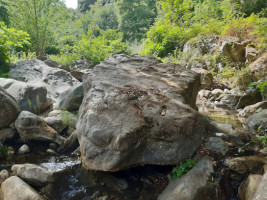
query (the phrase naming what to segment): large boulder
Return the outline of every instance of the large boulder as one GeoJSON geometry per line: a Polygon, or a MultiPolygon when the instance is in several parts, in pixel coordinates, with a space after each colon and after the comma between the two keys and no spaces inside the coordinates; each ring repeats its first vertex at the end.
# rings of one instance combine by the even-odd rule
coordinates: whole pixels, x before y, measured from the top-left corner
{"type": "Polygon", "coordinates": [[[175,64],[164,64],[152,57],[144,57],[120,55],[113,55],[97,66],[84,76],[83,83],[85,96],[79,111],[79,119],[76,127],[79,141],[80,142],[84,165],[91,169],[109,171],[114,171],[138,165],[147,164],[175,164],[185,159],[197,149],[201,144],[205,126],[202,119],[194,108],[197,94],[200,87],[200,78],[198,74],[175,64]]]}
{"type": "Polygon", "coordinates": [[[258,187],[256,192],[255,193],[253,200],[266,200],[267,198],[267,172],[267,167],[265,164],[265,172],[258,187]]]}
{"type": "Polygon", "coordinates": [[[211,72],[207,70],[200,68],[192,68],[192,70],[199,74],[200,74],[201,78],[201,89],[206,89],[211,87],[213,83],[213,76],[211,72]]]}
{"type": "Polygon", "coordinates": [[[29,185],[16,176],[12,176],[3,182],[1,186],[1,190],[0,193],[2,198],[0,199],[3,200],[44,200],[44,198],[38,194],[39,193],[35,190],[29,185]]]}
{"type": "Polygon", "coordinates": [[[1,129],[7,126],[11,123],[15,121],[20,112],[20,108],[15,99],[10,95],[1,87],[0,88],[0,129],[1,129]]]}
{"type": "Polygon", "coordinates": [[[214,172],[212,162],[207,159],[203,159],[191,170],[186,174],[180,178],[170,182],[168,185],[158,197],[157,200],[189,200],[198,199],[213,200],[216,193],[214,187],[210,181],[209,180],[210,175],[214,172]]]}
{"type": "Polygon", "coordinates": [[[32,82],[35,84],[40,83],[46,87],[48,92],[53,99],[54,101],[59,95],[78,83],[79,81],[74,78],[70,73],[64,70],[58,68],[54,68],[50,67],[40,60],[34,59],[32,60],[23,60],[19,61],[13,65],[11,67],[9,74],[10,74],[10,78],[21,81],[28,82],[32,82]]]}
{"type": "Polygon", "coordinates": [[[64,138],[59,135],[54,129],[47,125],[45,121],[41,118],[34,114],[27,111],[22,111],[15,122],[15,126],[22,139],[29,140],[46,141],[50,141],[58,143],[58,144],[62,144],[64,140],[64,138]]]}
{"type": "Polygon", "coordinates": [[[16,99],[21,109],[22,110],[31,111],[29,112],[39,113],[44,111],[52,105],[52,100],[48,97],[48,93],[46,88],[43,84],[36,82],[38,83],[26,83],[21,81],[17,81],[13,79],[8,79],[0,78],[0,86],[1,86],[6,89],[6,91],[16,99]]]}

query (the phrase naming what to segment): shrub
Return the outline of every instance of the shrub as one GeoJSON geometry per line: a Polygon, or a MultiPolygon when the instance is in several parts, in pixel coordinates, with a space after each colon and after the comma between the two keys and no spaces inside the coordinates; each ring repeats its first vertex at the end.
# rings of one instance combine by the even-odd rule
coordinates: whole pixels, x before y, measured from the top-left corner
{"type": "Polygon", "coordinates": [[[186,173],[198,163],[195,160],[191,159],[187,159],[185,163],[182,163],[178,166],[174,168],[173,167],[172,174],[172,179],[174,180],[180,177],[186,173]]]}

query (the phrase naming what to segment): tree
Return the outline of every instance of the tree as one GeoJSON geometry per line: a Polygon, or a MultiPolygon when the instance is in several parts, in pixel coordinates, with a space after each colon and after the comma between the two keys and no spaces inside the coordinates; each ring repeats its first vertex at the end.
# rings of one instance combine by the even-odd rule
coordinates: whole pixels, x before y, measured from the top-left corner
{"type": "Polygon", "coordinates": [[[58,10],[57,11],[57,7],[64,4],[59,0],[15,0],[17,1],[11,0],[6,0],[7,5],[6,7],[10,16],[10,19],[12,26],[27,32],[31,38],[31,42],[33,49],[36,53],[37,56],[44,54],[46,47],[48,46],[49,36],[51,32],[51,24],[55,21],[55,17],[58,10]]]}
{"type": "Polygon", "coordinates": [[[6,22],[4,23],[7,25],[9,25],[9,19],[7,10],[5,6],[6,4],[2,1],[4,0],[0,0],[0,21],[6,22]]]}
{"type": "Polygon", "coordinates": [[[25,44],[29,44],[28,39],[29,41],[29,35],[23,31],[12,28],[8,28],[3,22],[0,22],[0,65],[7,61],[8,59],[8,51],[15,47],[21,47],[25,44]]]}
{"type": "Polygon", "coordinates": [[[154,20],[157,15],[156,6],[156,0],[134,0],[136,1],[128,0],[122,0],[120,1],[119,2],[119,10],[121,17],[120,29],[124,34],[124,40],[128,40],[131,41],[135,40],[140,41],[148,30],[150,26],[154,23],[154,20]]]}
{"type": "Polygon", "coordinates": [[[92,5],[98,0],[78,0],[78,8],[80,12],[84,13],[89,10],[90,10],[90,5],[92,5]]]}

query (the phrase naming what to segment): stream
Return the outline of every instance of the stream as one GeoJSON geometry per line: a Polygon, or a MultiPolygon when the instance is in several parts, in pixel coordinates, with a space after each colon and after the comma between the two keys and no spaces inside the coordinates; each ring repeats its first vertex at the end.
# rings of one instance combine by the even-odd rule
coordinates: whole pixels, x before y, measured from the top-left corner
{"type": "MultiPolygon", "coordinates": [[[[169,182],[171,175],[171,171],[174,166],[157,166],[151,165],[141,166],[113,173],[109,172],[98,172],[88,171],[83,168],[79,157],[68,155],[49,155],[46,151],[48,144],[38,143],[28,143],[32,153],[23,155],[12,155],[0,161],[0,170],[5,169],[10,169],[13,164],[18,164],[29,163],[36,164],[54,171],[56,175],[56,181],[51,190],[49,199],[58,200],[156,200],[157,196],[162,192],[169,182]]],[[[216,199],[220,200],[223,193],[230,200],[239,200],[237,192],[239,183],[229,180],[229,173],[224,165],[224,157],[215,157],[216,164],[215,168],[216,172],[214,176],[214,181],[218,186],[216,189],[216,199]]],[[[242,128],[243,126],[236,117],[235,113],[225,112],[210,110],[209,111],[205,110],[202,114],[211,119],[221,123],[229,123],[238,128],[242,128]]],[[[227,155],[231,155],[233,157],[248,155],[249,151],[244,153],[233,150],[232,152],[228,152],[227,155]]],[[[13,147],[17,153],[18,146],[13,147]]]]}

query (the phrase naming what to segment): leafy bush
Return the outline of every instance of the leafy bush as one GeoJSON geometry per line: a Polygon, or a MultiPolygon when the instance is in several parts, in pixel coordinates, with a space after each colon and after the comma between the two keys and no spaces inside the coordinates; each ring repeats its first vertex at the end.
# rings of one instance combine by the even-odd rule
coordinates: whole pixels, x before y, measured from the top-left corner
{"type": "Polygon", "coordinates": [[[66,66],[70,66],[72,64],[73,60],[77,60],[81,59],[81,55],[77,53],[62,53],[59,55],[50,55],[50,59],[51,59],[57,62],[58,64],[66,66]]]}
{"type": "Polygon", "coordinates": [[[12,28],[8,28],[3,22],[0,22],[0,65],[8,61],[9,59],[9,54],[8,56],[9,50],[10,50],[16,47],[23,47],[23,45],[28,44],[29,44],[29,35],[23,31],[12,28]]]}
{"type": "Polygon", "coordinates": [[[73,60],[83,59],[90,60],[95,64],[97,64],[104,60],[107,56],[118,53],[126,53],[128,45],[122,42],[123,34],[115,30],[109,30],[105,31],[101,30],[97,27],[93,27],[86,35],[84,35],[77,45],[72,46],[66,45],[64,47],[61,51],[61,56],[51,56],[49,57],[59,63],[67,66],[71,64],[73,60]]]}
{"type": "Polygon", "coordinates": [[[195,160],[191,159],[187,159],[185,163],[182,163],[178,166],[174,168],[173,167],[172,174],[172,179],[174,180],[180,177],[186,173],[198,163],[195,160]]]}

